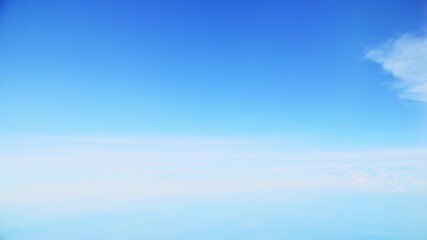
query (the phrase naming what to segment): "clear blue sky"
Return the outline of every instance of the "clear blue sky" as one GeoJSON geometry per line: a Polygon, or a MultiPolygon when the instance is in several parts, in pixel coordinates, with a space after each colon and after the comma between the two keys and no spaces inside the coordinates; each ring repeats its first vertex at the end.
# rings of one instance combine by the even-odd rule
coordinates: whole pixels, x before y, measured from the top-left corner
{"type": "Polygon", "coordinates": [[[70,228],[80,229],[78,239],[187,239],[202,213],[206,217],[194,231],[194,239],[211,239],[202,237],[205,232],[213,239],[313,239],[319,236],[329,239],[344,239],[346,229],[352,233],[348,239],[423,239],[427,236],[416,210],[420,205],[408,203],[427,197],[422,190],[427,184],[426,144],[427,136],[427,73],[424,67],[427,62],[427,2],[419,0],[341,0],[307,1],[288,0],[206,1],[184,0],[89,0],[0,0],[0,168],[0,187],[8,198],[0,201],[0,234],[5,240],[26,239],[71,239],[70,228]],[[345,201],[356,202],[359,193],[365,205],[355,205],[368,211],[341,225],[342,229],[332,229],[333,224],[353,215],[344,211],[345,201]],[[170,222],[172,236],[160,231],[154,223],[170,222]],[[110,226],[111,234],[87,229],[86,223],[96,226],[110,226]],[[145,209],[137,203],[165,201],[152,209],[145,209]],[[304,196],[321,200],[323,205],[316,206],[315,201],[300,201],[304,196]],[[56,206],[45,215],[37,211],[50,204],[56,206]],[[407,214],[390,213],[391,208],[406,208],[407,214]],[[398,231],[385,232],[402,222],[406,224],[398,231]],[[149,233],[137,230],[139,225],[151,228],[149,233]],[[318,224],[323,215],[331,224],[318,224]],[[315,206],[313,212],[305,213],[306,206],[315,206]],[[41,227],[34,223],[41,219],[47,223],[41,227]],[[366,222],[373,214],[384,216],[366,222]],[[279,221],[289,224],[282,232],[279,221]],[[182,202],[182,206],[173,208],[176,199],[182,202]],[[389,209],[379,207],[387,199],[389,209]],[[328,215],[321,208],[334,209],[339,206],[328,215]],[[292,201],[283,192],[292,191],[292,201]],[[150,187],[140,190],[137,183],[150,187]],[[79,191],[80,184],[89,186],[79,191]],[[129,237],[119,238],[124,231],[129,237]],[[261,197],[266,190],[269,197],[261,197]],[[361,226],[360,232],[352,225],[361,226]]]}
{"type": "Polygon", "coordinates": [[[2,133],[17,133],[109,132],[227,134],[286,134],[291,132],[371,137],[372,132],[385,132],[392,137],[413,137],[419,126],[418,115],[412,104],[400,102],[385,82],[391,83],[390,76],[383,75],[378,67],[363,58],[369,48],[408,31],[421,29],[425,21],[425,7],[422,1],[338,1],[330,0],[322,2],[290,1],[222,1],[209,2],[189,1],[128,1],[4,1],[1,28],[1,95],[2,133]]]}

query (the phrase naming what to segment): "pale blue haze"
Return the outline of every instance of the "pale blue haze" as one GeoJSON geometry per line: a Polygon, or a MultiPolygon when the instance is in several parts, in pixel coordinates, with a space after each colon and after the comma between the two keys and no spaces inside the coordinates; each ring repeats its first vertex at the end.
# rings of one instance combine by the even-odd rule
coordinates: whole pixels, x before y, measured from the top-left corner
{"type": "Polygon", "coordinates": [[[289,240],[328,239],[427,240],[427,66],[427,2],[419,0],[343,0],[304,1],[290,0],[206,1],[184,0],[0,0],[0,240],[97,240],[230,239],[289,240]]]}

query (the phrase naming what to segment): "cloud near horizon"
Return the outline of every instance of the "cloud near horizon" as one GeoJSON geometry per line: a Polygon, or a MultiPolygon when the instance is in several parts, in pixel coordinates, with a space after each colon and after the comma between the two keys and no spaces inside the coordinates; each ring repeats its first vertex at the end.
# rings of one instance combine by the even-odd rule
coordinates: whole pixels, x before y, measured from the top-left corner
{"type": "Polygon", "coordinates": [[[2,191],[6,197],[0,198],[0,202],[19,202],[39,198],[66,199],[100,197],[104,199],[108,196],[136,197],[197,194],[223,194],[243,192],[254,192],[311,189],[345,188],[392,192],[402,188],[415,190],[424,188],[427,177],[416,170],[427,167],[424,160],[427,155],[427,148],[399,148],[337,149],[321,150],[303,145],[298,147],[285,141],[259,138],[229,138],[162,136],[148,137],[107,136],[102,138],[92,136],[62,137],[50,137],[10,139],[2,144],[4,149],[0,148],[0,180],[7,184],[2,191]]]}
{"type": "MultiPolygon", "coordinates": [[[[326,192],[383,193],[395,194],[425,192],[427,184],[426,165],[427,148],[392,148],[344,149],[338,148],[326,150],[308,146],[308,142],[295,144],[286,139],[254,138],[155,136],[54,136],[22,137],[0,140],[0,212],[13,216],[25,216],[33,214],[38,223],[43,216],[82,216],[107,212],[122,211],[154,202],[175,201],[182,199],[190,199],[197,202],[202,199],[241,199],[253,196],[267,196],[271,199],[279,199],[306,192],[326,192]]],[[[14,229],[17,225],[12,222],[5,228],[14,229]]]]}
{"type": "Polygon", "coordinates": [[[398,38],[389,40],[385,43],[378,47],[370,50],[365,57],[381,65],[384,70],[392,74],[399,81],[394,85],[399,91],[398,96],[403,99],[407,99],[427,103],[427,34],[422,35],[404,34],[398,38]]]}

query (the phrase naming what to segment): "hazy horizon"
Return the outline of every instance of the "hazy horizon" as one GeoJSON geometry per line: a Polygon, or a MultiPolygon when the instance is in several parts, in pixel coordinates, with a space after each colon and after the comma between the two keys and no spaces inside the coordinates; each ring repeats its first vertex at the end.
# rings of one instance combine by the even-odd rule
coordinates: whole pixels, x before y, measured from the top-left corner
{"type": "Polygon", "coordinates": [[[277,240],[341,239],[358,240],[426,240],[427,234],[427,2],[400,0],[251,1],[93,0],[0,0],[0,240],[102,240],[230,239],[277,240]]]}

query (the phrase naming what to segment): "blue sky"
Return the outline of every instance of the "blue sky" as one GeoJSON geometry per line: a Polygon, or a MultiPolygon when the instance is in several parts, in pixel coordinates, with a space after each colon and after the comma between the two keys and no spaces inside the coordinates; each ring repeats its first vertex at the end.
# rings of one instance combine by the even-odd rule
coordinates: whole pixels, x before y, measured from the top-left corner
{"type": "Polygon", "coordinates": [[[192,1],[145,1],[141,3],[134,1],[91,1],[87,4],[80,1],[27,1],[9,2],[4,3],[2,31],[2,113],[8,116],[2,126],[4,132],[42,133],[71,132],[183,133],[198,134],[287,134],[291,132],[327,135],[359,135],[368,139],[373,132],[386,132],[396,138],[416,135],[419,129],[418,114],[405,103],[399,102],[383,82],[391,82],[390,77],[382,74],[378,67],[364,60],[365,52],[378,44],[412,30],[419,30],[424,22],[425,14],[421,3],[399,1],[371,3],[367,1],[314,3],[290,1],[196,3],[192,1]]]}
{"type": "Polygon", "coordinates": [[[426,239],[425,208],[427,177],[427,114],[427,39],[426,34],[427,2],[415,0],[235,1],[161,1],[3,0],[0,4],[0,234],[1,240],[30,239],[138,239],[199,239],[208,234],[213,239],[314,239],[415,239],[426,239]],[[347,208],[364,209],[360,214],[347,208]]]}

